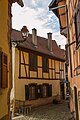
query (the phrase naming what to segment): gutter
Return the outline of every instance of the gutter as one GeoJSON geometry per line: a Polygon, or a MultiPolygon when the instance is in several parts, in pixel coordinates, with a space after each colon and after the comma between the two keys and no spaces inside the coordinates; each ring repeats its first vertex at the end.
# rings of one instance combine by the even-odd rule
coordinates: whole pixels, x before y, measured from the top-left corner
{"type": "Polygon", "coordinates": [[[52,7],[54,8],[49,8],[50,12],[51,11],[61,8],[66,7],[66,5],[61,5],[63,6],[52,7]]]}

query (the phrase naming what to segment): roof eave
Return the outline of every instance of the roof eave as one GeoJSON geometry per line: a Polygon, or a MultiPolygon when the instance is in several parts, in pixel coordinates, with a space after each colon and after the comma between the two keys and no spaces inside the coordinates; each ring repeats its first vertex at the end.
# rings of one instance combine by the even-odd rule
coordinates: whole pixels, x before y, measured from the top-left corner
{"type": "Polygon", "coordinates": [[[12,0],[12,4],[13,3],[17,2],[22,8],[24,5],[22,0],[12,0]]]}
{"type": "Polygon", "coordinates": [[[48,7],[50,7],[48,8],[52,7],[53,3],[54,5],[55,0],[52,0],[48,7]]]}
{"type": "Polygon", "coordinates": [[[18,0],[18,3],[22,8],[24,5],[22,0],[18,0]]]}
{"type": "Polygon", "coordinates": [[[65,62],[66,61],[65,58],[61,58],[54,56],[44,53],[40,52],[41,51],[36,51],[31,49],[20,46],[17,45],[16,47],[19,51],[20,50],[27,52],[25,51],[31,51],[37,53],[41,55],[43,54],[44,56],[44,54],[49,57],[52,58],[54,58],[54,60],[57,60],[65,62]]]}
{"type": "Polygon", "coordinates": [[[49,7],[49,11],[52,11],[58,18],[58,11],[56,10],[52,10],[52,8],[57,7],[56,0],[52,0],[48,7],[49,7]]]}

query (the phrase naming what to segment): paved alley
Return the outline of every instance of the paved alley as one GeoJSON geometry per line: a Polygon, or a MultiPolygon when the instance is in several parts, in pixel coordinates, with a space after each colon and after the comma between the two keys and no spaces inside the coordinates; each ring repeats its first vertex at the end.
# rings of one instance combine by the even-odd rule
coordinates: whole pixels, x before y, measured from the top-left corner
{"type": "Polygon", "coordinates": [[[12,118],[14,119],[12,120],[68,120],[70,116],[70,114],[67,104],[67,102],[62,102],[64,103],[54,104],[50,104],[43,106],[42,106],[35,108],[32,109],[31,113],[29,113],[29,114],[25,116],[21,115],[20,117],[17,118],[19,119],[15,118],[17,119],[12,118]]]}

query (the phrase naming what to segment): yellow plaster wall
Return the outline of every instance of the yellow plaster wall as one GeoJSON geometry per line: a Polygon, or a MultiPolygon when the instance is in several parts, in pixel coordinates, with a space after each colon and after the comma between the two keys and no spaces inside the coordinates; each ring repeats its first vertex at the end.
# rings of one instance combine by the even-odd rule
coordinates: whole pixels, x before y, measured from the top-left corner
{"type": "MultiPolygon", "coordinates": [[[[51,80],[37,79],[20,79],[18,78],[19,74],[19,62],[18,64],[19,60],[19,52],[16,48],[16,54],[15,59],[16,57],[15,64],[15,70],[14,70],[16,74],[15,75],[15,79],[14,86],[15,90],[14,95],[15,93],[15,99],[20,100],[25,100],[25,85],[27,85],[31,83],[43,84],[44,83],[52,84],[52,97],[46,98],[44,100],[40,99],[35,100],[27,101],[27,103],[30,103],[36,106],[42,104],[46,104],[52,102],[53,98],[58,95],[60,95],[60,80],[51,80]]],[[[39,63],[43,61],[41,60],[42,58],[38,56],[38,62],[39,60],[38,65],[42,65],[42,63],[39,63]]],[[[48,78],[48,74],[46,73],[43,74],[47,77],[45,78],[48,78]]],[[[40,67],[39,70],[37,70],[40,72],[41,75],[42,71],[39,71],[41,69],[40,67]]],[[[36,74],[36,72],[32,72],[32,74],[36,74]]]]}
{"type": "MultiPolygon", "coordinates": [[[[9,71],[10,73],[9,68],[10,57],[9,53],[8,38],[7,36],[8,32],[8,0],[0,0],[0,48],[2,48],[2,52],[6,53],[8,56],[8,82],[9,80],[9,71]]],[[[8,98],[7,97],[8,89],[9,88],[0,90],[0,118],[1,118],[8,114],[8,104],[7,100],[8,98]]]]}
{"type": "Polygon", "coordinates": [[[40,80],[36,79],[30,79],[32,80],[28,79],[27,80],[25,79],[19,79],[15,80],[16,82],[16,87],[15,85],[16,91],[15,90],[16,97],[14,97],[18,100],[25,100],[25,85],[27,85],[31,83],[43,84],[44,83],[52,84],[52,96],[56,96],[57,94],[60,95],[60,81],[59,80],[55,81],[57,80],[42,80],[44,79],[40,80]]]}
{"type": "Polygon", "coordinates": [[[38,56],[38,66],[40,66],[41,68],[42,64],[42,57],[40,56],[38,56]]]}

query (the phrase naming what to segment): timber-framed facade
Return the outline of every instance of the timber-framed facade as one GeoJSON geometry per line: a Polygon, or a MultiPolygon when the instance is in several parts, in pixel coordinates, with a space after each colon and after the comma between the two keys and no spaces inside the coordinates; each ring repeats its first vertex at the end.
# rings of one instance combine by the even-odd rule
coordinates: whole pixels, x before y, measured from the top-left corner
{"type": "Polygon", "coordinates": [[[54,6],[54,2],[55,2],[58,8],[60,4],[60,6],[66,5],[62,8],[56,9],[56,10],[59,14],[59,15],[55,14],[59,17],[61,28],[63,27],[64,26],[66,27],[66,32],[64,29],[62,33],[62,28],[61,30],[61,33],[65,34],[67,38],[66,47],[67,63],[66,61],[68,68],[68,79],[70,83],[70,111],[74,113],[74,116],[76,120],[79,120],[80,118],[80,99],[79,101],[80,93],[79,95],[80,91],[80,81],[79,83],[80,79],[80,0],[57,0],[57,2],[54,0],[50,6],[50,8],[53,7],[56,7],[56,6],[54,6]],[[61,16],[60,15],[62,13],[64,13],[65,12],[64,18],[63,20],[61,16]],[[65,20],[65,24],[64,25],[64,20],[65,20]]]}
{"type": "MultiPolygon", "coordinates": [[[[37,35],[37,30],[33,28],[32,32],[24,43],[20,43],[14,48],[15,54],[14,72],[14,91],[13,89],[14,98],[15,102],[17,100],[25,101],[27,103],[25,104],[30,104],[33,106],[37,106],[42,105],[53,102],[54,99],[58,100],[65,99],[65,86],[63,81],[65,80],[65,52],[62,48],[61,50],[55,41],[56,40],[52,40],[52,34],[50,33],[48,33],[48,39],[38,36],[37,35]],[[64,89],[63,91],[61,90],[64,89]]],[[[12,36],[12,41],[13,39],[16,41],[22,39],[20,35],[20,31],[14,30],[13,29],[12,36]]],[[[16,108],[16,104],[15,103],[14,108],[16,108]]]]}

